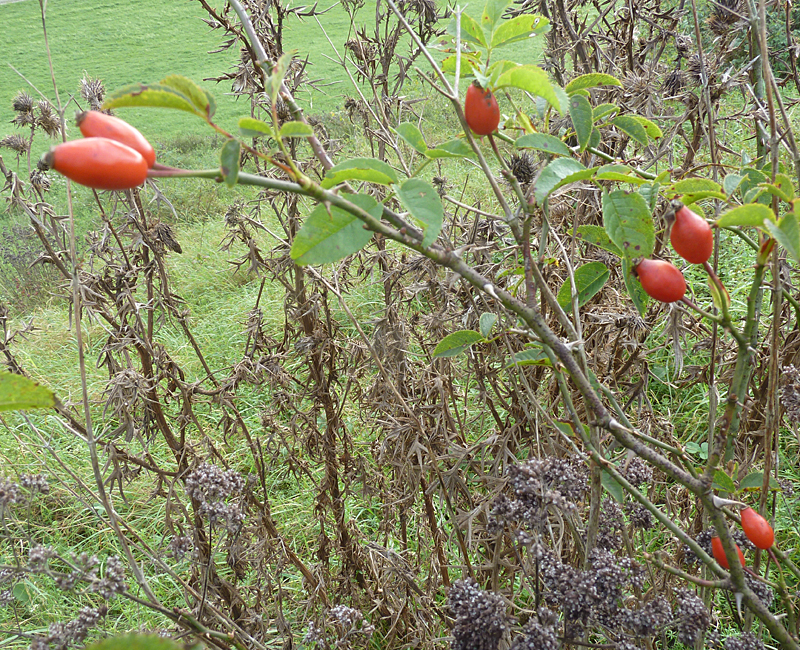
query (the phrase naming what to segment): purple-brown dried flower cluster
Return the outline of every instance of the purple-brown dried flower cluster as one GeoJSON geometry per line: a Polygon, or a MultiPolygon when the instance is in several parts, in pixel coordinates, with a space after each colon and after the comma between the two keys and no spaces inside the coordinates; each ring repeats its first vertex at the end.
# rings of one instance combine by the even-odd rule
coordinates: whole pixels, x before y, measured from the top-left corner
{"type": "Polygon", "coordinates": [[[227,499],[240,493],[244,486],[244,480],[241,474],[232,470],[224,471],[211,463],[203,463],[188,476],[185,483],[186,492],[189,498],[199,503],[199,512],[208,519],[212,526],[220,526],[231,532],[239,531],[244,520],[244,515],[238,505],[227,503],[227,499]]]}

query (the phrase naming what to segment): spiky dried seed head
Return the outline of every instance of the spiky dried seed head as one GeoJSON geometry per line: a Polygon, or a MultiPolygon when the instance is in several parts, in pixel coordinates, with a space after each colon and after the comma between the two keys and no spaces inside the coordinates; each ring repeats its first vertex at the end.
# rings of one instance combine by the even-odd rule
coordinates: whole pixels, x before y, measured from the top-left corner
{"type": "Polygon", "coordinates": [[[8,148],[11,149],[20,155],[25,154],[29,148],[29,144],[28,140],[18,135],[11,135],[0,139],[0,147],[8,148]]]}
{"type": "Polygon", "coordinates": [[[694,54],[688,59],[686,72],[690,80],[695,84],[701,84],[702,75],[701,77],[702,67],[699,54],[694,54]]]}
{"type": "Polygon", "coordinates": [[[38,169],[33,169],[30,174],[30,181],[32,186],[37,190],[42,193],[49,191],[51,184],[50,178],[43,172],[38,169]]]}
{"type": "Polygon", "coordinates": [[[37,125],[50,137],[54,138],[60,136],[60,120],[57,113],[51,103],[47,100],[39,100],[36,106],[39,114],[36,120],[37,125]]]}
{"type": "Polygon", "coordinates": [[[100,110],[103,103],[105,93],[105,89],[101,81],[90,77],[84,74],[83,78],[79,81],[79,90],[81,95],[89,104],[92,110],[100,110]]]}
{"type": "Polygon", "coordinates": [[[663,85],[663,89],[667,96],[675,96],[679,94],[685,85],[685,80],[683,71],[679,69],[675,69],[666,76],[663,85]]]}
{"type": "Polygon", "coordinates": [[[690,36],[681,34],[675,37],[675,43],[676,49],[679,55],[683,57],[689,57],[693,48],[693,42],[690,36]]]}
{"type": "Polygon", "coordinates": [[[22,128],[35,125],[36,121],[36,117],[32,111],[26,112],[20,112],[11,122],[14,126],[18,128],[22,128]]]}
{"type": "Polygon", "coordinates": [[[32,97],[27,93],[21,90],[14,98],[12,101],[12,107],[15,112],[22,113],[28,113],[32,111],[34,103],[32,97]]]}
{"type": "Polygon", "coordinates": [[[528,152],[524,152],[520,154],[513,154],[506,161],[511,172],[518,182],[523,185],[532,182],[535,176],[536,170],[536,161],[533,155],[528,152]]]}

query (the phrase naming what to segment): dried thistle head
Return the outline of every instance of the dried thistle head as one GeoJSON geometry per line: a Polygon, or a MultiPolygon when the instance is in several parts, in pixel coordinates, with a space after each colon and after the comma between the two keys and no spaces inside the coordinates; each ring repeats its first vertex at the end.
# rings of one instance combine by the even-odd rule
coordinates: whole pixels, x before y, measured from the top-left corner
{"type": "Polygon", "coordinates": [[[377,48],[371,43],[359,38],[350,38],[345,44],[345,48],[349,50],[356,61],[363,63],[374,61],[377,57],[377,48]]]}
{"type": "Polygon", "coordinates": [[[52,104],[47,100],[44,99],[37,102],[36,106],[38,113],[36,120],[36,124],[40,128],[50,137],[54,138],[60,136],[60,119],[52,104]]]}
{"type": "Polygon", "coordinates": [[[51,181],[47,174],[37,169],[33,169],[30,174],[30,180],[31,184],[38,192],[43,193],[49,191],[51,185],[51,181]]]}
{"type": "Polygon", "coordinates": [[[81,95],[89,104],[92,110],[100,110],[103,103],[105,92],[105,88],[100,80],[89,77],[85,73],[79,84],[79,90],[81,95]]]}
{"type": "Polygon", "coordinates": [[[741,18],[741,13],[742,5],[741,0],[715,0],[712,11],[712,16],[722,23],[729,25],[736,24],[741,18]]]}
{"type": "Polygon", "coordinates": [[[12,101],[12,107],[15,112],[20,113],[29,113],[33,111],[34,102],[31,96],[27,93],[21,90],[12,101]]]}
{"type": "Polygon", "coordinates": [[[536,161],[533,155],[528,152],[524,152],[520,154],[512,154],[510,158],[506,159],[506,163],[514,176],[521,185],[527,184],[533,181],[536,171],[536,161]]]}
{"type": "Polygon", "coordinates": [[[34,126],[36,123],[36,118],[32,110],[27,112],[22,112],[18,113],[16,117],[11,121],[14,126],[18,128],[22,128],[30,126],[34,126]]]}
{"type": "Polygon", "coordinates": [[[436,175],[431,179],[437,191],[440,196],[444,196],[446,193],[447,179],[448,178],[436,175]]]}
{"type": "Polygon", "coordinates": [[[8,148],[14,151],[19,155],[24,155],[29,149],[29,144],[28,140],[18,135],[11,135],[0,139],[0,147],[8,148]]]}
{"type": "Polygon", "coordinates": [[[684,86],[685,82],[683,71],[678,68],[669,73],[665,79],[663,85],[663,89],[667,96],[674,96],[680,93],[684,86]]]}
{"type": "Polygon", "coordinates": [[[678,34],[675,38],[675,43],[676,49],[680,57],[681,56],[687,58],[689,57],[693,48],[693,42],[691,37],[687,35],[678,34]]]}
{"type": "Polygon", "coordinates": [[[700,84],[702,79],[702,67],[699,54],[694,54],[689,59],[687,63],[687,74],[690,80],[695,84],[700,84]]]}

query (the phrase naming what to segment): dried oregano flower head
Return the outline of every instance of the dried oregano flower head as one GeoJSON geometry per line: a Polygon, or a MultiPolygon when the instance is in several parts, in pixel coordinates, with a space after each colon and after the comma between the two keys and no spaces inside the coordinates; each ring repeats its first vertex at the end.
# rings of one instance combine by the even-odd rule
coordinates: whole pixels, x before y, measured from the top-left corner
{"type": "Polygon", "coordinates": [[[230,497],[239,494],[244,486],[244,480],[240,473],[233,470],[225,471],[210,463],[204,463],[187,476],[185,484],[186,495],[190,498],[199,502],[201,515],[207,518],[212,526],[222,526],[232,533],[239,530],[244,520],[244,516],[237,504],[229,504],[224,501],[230,497]]]}
{"type": "Polygon", "coordinates": [[[505,613],[505,607],[501,597],[494,593],[483,591],[473,579],[454,581],[448,596],[448,605],[455,618],[453,634],[452,650],[497,650],[501,638],[507,627],[505,613]]]}
{"type": "Polygon", "coordinates": [[[682,589],[677,593],[678,605],[677,613],[678,623],[678,640],[687,646],[692,647],[699,638],[704,634],[710,623],[710,615],[703,602],[695,593],[686,589],[682,589]]]}

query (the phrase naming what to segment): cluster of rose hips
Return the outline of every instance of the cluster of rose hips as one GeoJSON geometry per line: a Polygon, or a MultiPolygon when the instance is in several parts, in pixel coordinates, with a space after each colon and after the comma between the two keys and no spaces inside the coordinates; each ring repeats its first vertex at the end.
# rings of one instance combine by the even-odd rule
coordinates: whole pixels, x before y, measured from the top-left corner
{"type": "Polygon", "coordinates": [[[41,164],[47,169],[54,169],[74,182],[99,190],[122,190],[131,189],[144,183],[149,169],[154,166],[156,157],[154,149],[143,135],[135,128],[119,118],[97,111],[77,113],[76,121],[85,139],[70,141],[54,146],[42,158],[41,164]]]}
{"type": "MultiPolygon", "coordinates": [[[[753,509],[748,507],[741,511],[740,515],[742,528],[748,538],[758,549],[767,550],[774,545],[774,532],[770,524],[759,514],[753,509]]],[[[713,557],[722,568],[729,569],[729,565],[720,537],[713,537],[711,541],[713,557]]],[[[741,565],[745,566],[745,558],[737,544],[736,549],[741,565]]]]}
{"type": "MultiPolygon", "coordinates": [[[[713,234],[710,225],[701,217],[682,205],[675,213],[670,235],[670,240],[675,251],[684,259],[693,264],[705,264],[711,256],[713,249],[713,234]]],[[[682,272],[669,262],[660,260],[642,259],[634,268],[644,290],[649,296],[661,302],[670,303],[681,300],[686,293],[686,284],[682,272]]]]}

